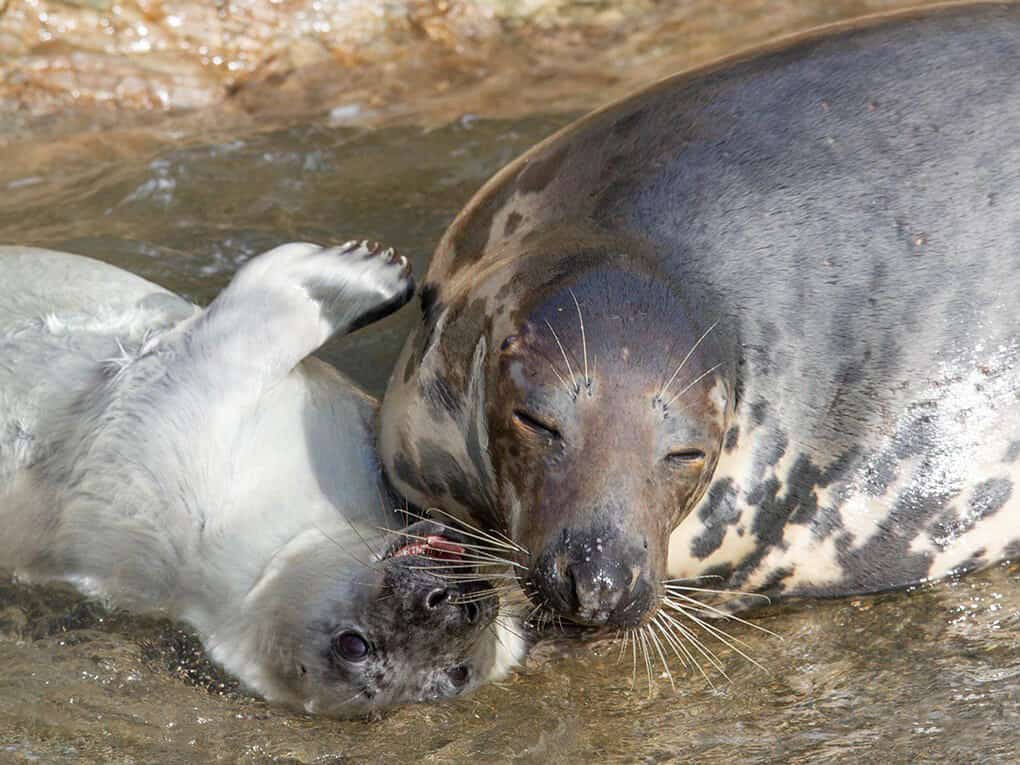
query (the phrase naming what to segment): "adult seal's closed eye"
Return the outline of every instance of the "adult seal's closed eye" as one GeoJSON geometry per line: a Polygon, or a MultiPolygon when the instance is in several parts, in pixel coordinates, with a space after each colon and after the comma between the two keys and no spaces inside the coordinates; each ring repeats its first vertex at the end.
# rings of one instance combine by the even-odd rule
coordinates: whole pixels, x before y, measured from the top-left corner
{"type": "Polygon", "coordinates": [[[380,436],[383,461],[393,482],[415,502],[443,504],[503,530],[528,551],[526,586],[537,604],[587,624],[638,625],[651,618],[661,599],[663,578],[716,574],[725,586],[778,594],[843,594],[888,589],[980,566],[1020,551],[1016,483],[1020,476],[1020,303],[1020,150],[1013,127],[1020,115],[1020,6],[980,5],[911,13],[839,26],[671,78],[576,122],[503,169],[468,203],[439,244],[421,291],[421,322],[408,340],[384,398],[380,436]]]}
{"type": "Polygon", "coordinates": [[[86,258],[29,248],[0,248],[0,565],[33,580],[61,579],[120,608],[165,613],[193,625],[213,659],[266,698],[316,713],[349,716],[398,704],[451,697],[505,674],[524,648],[511,622],[494,623],[498,604],[481,575],[471,576],[473,557],[458,532],[421,521],[395,535],[401,517],[379,511],[388,494],[374,451],[376,403],[328,365],[308,356],[332,335],[352,330],[396,309],[410,297],[414,285],[405,259],[374,244],[353,242],[333,249],[306,244],[287,244],[248,262],[205,310],[126,272],[86,258]]]}

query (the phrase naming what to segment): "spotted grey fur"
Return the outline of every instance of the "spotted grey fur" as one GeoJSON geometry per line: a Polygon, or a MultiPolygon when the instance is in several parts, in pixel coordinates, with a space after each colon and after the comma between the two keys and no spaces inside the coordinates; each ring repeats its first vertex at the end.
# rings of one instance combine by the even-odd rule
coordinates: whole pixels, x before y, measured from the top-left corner
{"type": "MultiPolygon", "coordinates": [[[[729,587],[791,595],[839,595],[895,588],[988,564],[1020,550],[1020,184],[1020,147],[1013,128],[1020,113],[1020,6],[981,4],[911,12],[829,28],[662,81],[569,126],[502,170],[473,198],[442,238],[424,282],[421,323],[409,339],[383,402],[382,459],[399,487],[420,502],[445,502],[522,540],[541,525],[543,546],[607,522],[632,546],[603,554],[595,582],[609,588],[616,554],[659,578],[718,574],[729,587]],[[687,396],[688,410],[667,412],[704,432],[669,436],[702,439],[703,469],[676,478],[693,491],[674,504],[657,471],[661,450],[636,461],[632,433],[661,437],[663,427],[647,423],[658,383],[712,326],[682,378],[713,369],[687,396]],[[562,440],[542,454],[507,437],[512,406],[538,406],[562,440]],[[508,389],[506,357],[525,334],[542,335],[546,319],[562,348],[543,335],[516,369],[522,385],[508,389]],[[582,367],[582,344],[597,364],[571,402],[560,402],[582,367]],[[567,435],[595,422],[602,441],[567,435]],[[632,401],[605,397],[613,385],[630,386],[632,401]],[[572,294],[589,325],[586,336],[573,315],[572,294]],[[635,289],[663,292],[643,305],[635,289]],[[667,525],[646,517],[650,501],[667,525]],[[668,541],[668,566],[654,550],[668,541]],[[610,484],[597,498],[589,484],[610,484]],[[603,405],[588,406],[594,389],[603,405]]],[[[542,583],[576,562],[565,540],[551,568],[533,551],[530,576],[540,601],[580,621],[611,622],[621,601],[604,598],[603,612],[582,609],[580,584],[571,603],[542,583]]],[[[644,598],[626,618],[649,613],[655,600],[644,598]]]]}

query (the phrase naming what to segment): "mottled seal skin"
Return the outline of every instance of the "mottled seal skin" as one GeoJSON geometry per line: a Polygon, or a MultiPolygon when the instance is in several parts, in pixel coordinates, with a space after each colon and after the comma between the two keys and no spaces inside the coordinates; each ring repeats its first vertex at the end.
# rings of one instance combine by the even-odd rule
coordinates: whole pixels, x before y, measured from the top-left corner
{"type": "Polygon", "coordinates": [[[466,580],[469,567],[421,557],[428,547],[409,550],[406,536],[453,535],[424,521],[394,536],[402,518],[379,507],[388,494],[374,449],[376,402],[332,368],[308,355],[329,338],[391,312],[409,300],[414,286],[406,261],[391,250],[356,242],[335,249],[293,242],[247,262],[205,310],[127,272],[87,258],[30,248],[0,247],[0,566],[36,581],[63,580],[119,608],[170,615],[193,625],[213,659],[266,698],[316,713],[350,717],[397,704],[451,697],[504,674],[525,648],[512,622],[495,624],[496,598],[479,596],[486,583],[466,580]]]}
{"type": "Polygon", "coordinates": [[[380,451],[391,479],[416,502],[443,503],[504,530],[530,552],[528,586],[536,601],[582,623],[638,624],[655,610],[662,578],[718,574],[726,586],[785,595],[839,595],[888,589],[976,567],[1020,552],[1020,302],[1020,146],[1014,129],[1020,114],[1020,6],[978,5],[904,14],[833,27],[668,79],[576,122],[506,167],[469,202],[439,243],[421,292],[422,321],[404,349],[383,402],[380,451]]]}

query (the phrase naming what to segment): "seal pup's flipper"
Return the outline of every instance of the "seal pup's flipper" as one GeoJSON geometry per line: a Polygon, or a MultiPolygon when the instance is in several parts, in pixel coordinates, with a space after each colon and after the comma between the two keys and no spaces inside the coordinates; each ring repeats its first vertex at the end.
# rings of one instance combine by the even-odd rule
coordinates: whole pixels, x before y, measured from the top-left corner
{"type": "Polygon", "coordinates": [[[241,268],[227,287],[188,329],[189,341],[222,364],[233,361],[249,371],[261,370],[263,381],[286,374],[334,335],[349,332],[384,317],[404,305],[414,292],[414,281],[408,261],[394,250],[369,241],[353,242],[327,248],[308,243],[288,243],[260,255],[241,268]]]}

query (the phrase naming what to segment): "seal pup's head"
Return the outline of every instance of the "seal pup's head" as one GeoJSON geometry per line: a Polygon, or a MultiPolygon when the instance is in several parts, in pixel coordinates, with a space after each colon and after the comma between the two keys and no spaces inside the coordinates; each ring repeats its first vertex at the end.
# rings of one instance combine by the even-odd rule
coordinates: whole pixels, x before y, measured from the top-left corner
{"type": "Polygon", "coordinates": [[[536,603],[582,624],[628,626],[644,623],[658,608],[670,534],[704,494],[719,456],[733,407],[735,354],[727,355],[713,335],[712,324],[698,322],[679,290],[638,257],[610,247],[580,246],[575,257],[544,258],[540,249],[473,275],[471,284],[424,287],[424,324],[406,347],[384,399],[380,450],[391,479],[413,502],[453,508],[504,531],[527,552],[525,589],[536,603]]]}
{"type": "Polygon", "coordinates": [[[464,693],[505,672],[520,655],[508,659],[493,643],[505,637],[493,624],[499,608],[497,598],[485,595],[492,587],[479,576],[465,576],[461,544],[449,529],[433,529],[426,521],[409,527],[395,543],[390,536],[366,541],[344,528],[305,531],[279,551],[245,600],[239,619],[213,634],[208,642],[213,656],[268,699],[317,714],[349,718],[404,703],[439,700],[464,693]]]}

